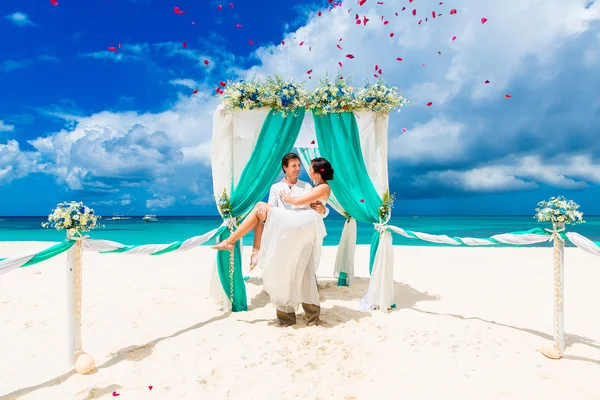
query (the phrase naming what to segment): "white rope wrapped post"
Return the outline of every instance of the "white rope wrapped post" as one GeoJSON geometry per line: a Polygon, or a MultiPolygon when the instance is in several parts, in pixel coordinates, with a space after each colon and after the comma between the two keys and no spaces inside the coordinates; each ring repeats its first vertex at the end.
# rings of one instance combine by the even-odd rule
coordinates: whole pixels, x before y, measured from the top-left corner
{"type": "Polygon", "coordinates": [[[565,243],[559,232],[564,231],[564,222],[553,223],[554,234],[553,232],[554,242],[554,323],[553,342],[559,349],[562,354],[565,348],[564,333],[564,247],[565,243]]]}
{"type": "Polygon", "coordinates": [[[66,284],[67,298],[68,344],[67,349],[68,363],[73,366],[76,372],[80,374],[86,374],[95,370],[95,363],[92,357],[83,351],[82,347],[81,328],[82,283],[82,255],[83,251],[82,241],[84,238],[79,232],[75,230],[72,235],[68,230],[67,236],[67,240],[74,240],[75,244],[67,251],[67,255],[66,284]]]}
{"type": "Polygon", "coordinates": [[[553,292],[554,296],[553,329],[553,344],[549,347],[543,347],[539,350],[547,357],[553,359],[558,359],[562,358],[565,349],[564,332],[564,240],[561,234],[565,230],[565,226],[564,222],[552,222],[553,226],[553,230],[545,229],[552,234],[551,240],[553,240],[553,292]]]}

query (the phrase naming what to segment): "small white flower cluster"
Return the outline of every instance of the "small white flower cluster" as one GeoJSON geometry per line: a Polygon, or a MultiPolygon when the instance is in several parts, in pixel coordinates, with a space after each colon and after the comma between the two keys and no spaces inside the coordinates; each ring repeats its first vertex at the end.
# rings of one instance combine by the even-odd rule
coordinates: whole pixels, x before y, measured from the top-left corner
{"type": "Polygon", "coordinates": [[[54,228],[58,230],[66,230],[73,231],[86,232],[102,226],[97,221],[102,218],[94,214],[94,210],[86,206],[84,206],[82,202],[76,202],[75,201],[59,203],[57,206],[48,217],[48,222],[42,223],[42,227],[47,228],[54,228]]]}
{"type": "Polygon", "coordinates": [[[584,223],[583,217],[583,213],[578,210],[580,205],[571,200],[566,200],[564,196],[559,196],[557,197],[553,197],[548,201],[542,201],[538,203],[538,208],[536,208],[536,214],[534,217],[540,222],[562,222],[566,224],[571,224],[584,223]]]}
{"type": "Polygon", "coordinates": [[[255,108],[266,107],[279,111],[286,115],[300,107],[312,110],[316,114],[323,114],[341,112],[350,112],[361,109],[368,110],[378,113],[388,113],[395,110],[399,111],[401,107],[408,105],[408,101],[399,93],[397,88],[384,85],[381,81],[371,84],[357,90],[339,75],[331,82],[326,76],[312,92],[303,88],[301,83],[290,80],[285,81],[279,76],[275,75],[274,77],[269,77],[264,84],[255,78],[245,81],[227,83],[222,95],[227,109],[239,109],[250,110],[255,108]]]}
{"type": "Polygon", "coordinates": [[[395,194],[391,194],[388,188],[383,194],[382,199],[382,204],[379,208],[379,218],[383,221],[388,221],[391,215],[391,211],[393,207],[394,203],[396,199],[395,194]]]}
{"type": "Polygon", "coordinates": [[[380,82],[372,84],[368,84],[363,88],[358,91],[356,107],[360,109],[367,109],[377,113],[388,113],[395,110],[400,111],[401,107],[407,105],[408,101],[398,92],[398,88],[387,86],[380,82]]]}

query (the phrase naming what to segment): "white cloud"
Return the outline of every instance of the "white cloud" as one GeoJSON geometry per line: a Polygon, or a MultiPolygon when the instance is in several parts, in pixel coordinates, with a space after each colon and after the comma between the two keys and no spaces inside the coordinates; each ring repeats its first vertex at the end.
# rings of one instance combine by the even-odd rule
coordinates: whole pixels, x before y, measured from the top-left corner
{"type": "Polygon", "coordinates": [[[600,185],[600,163],[596,162],[588,155],[572,155],[559,157],[553,161],[545,162],[538,156],[510,157],[502,163],[482,166],[463,171],[455,170],[431,171],[414,178],[415,187],[423,187],[440,186],[463,190],[469,192],[493,192],[497,191],[533,189],[542,184],[564,189],[582,189],[588,187],[591,183],[600,185]]]}
{"type": "Polygon", "coordinates": [[[10,132],[14,130],[14,126],[9,124],[4,123],[4,121],[0,120],[0,132],[10,132]]]}
{"type": "Polygon", "coordinates": [[[164,196],[162,197],[157,197],[150,199],[149,198],[146,202],[146,207],[150,209],[164,208],[168,208],[172,206],[175,202],[175,198],[172,196],[164,196]]]}
{"type": "Polygon", "coordinates": [[[16,25],[20,27],[31,26],[36,26],[29,18],[27,14],[20,12],[15,12],[15,13],[8,15],[5,17],[16,25]]]}
{"type": "Polygon", "coordinates": [[[8,140],[6,144],[0,143],[0,184],[12,181],[12,180],[24,177],[33,172],[41,172],[44,166],[41,162],[41,158],[39,154],[35,152],[23,151],[19,148],[19,143],[15,140],[8,140]]]}
{"type": "Polygon", "coordinates": [[[171,84],[174,85],[184,86],[191,89],[197,88],[199,85],[197,82],[191,79],[176,79],[170,81],[171,84]]]}

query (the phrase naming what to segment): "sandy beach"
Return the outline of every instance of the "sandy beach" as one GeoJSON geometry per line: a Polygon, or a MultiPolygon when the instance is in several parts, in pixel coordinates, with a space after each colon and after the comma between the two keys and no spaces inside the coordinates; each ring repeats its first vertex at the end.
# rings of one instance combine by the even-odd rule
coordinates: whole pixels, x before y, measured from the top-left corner
{"type": "MultiPolygon", "coordinates": [[[[396,310],[389,313],[355,311],[368,285],[368,246],[358,246],[356,261],[357,283],[349,288],[335,286],[332,276],[336,247],[325,247],[318,275],[324,320],[329,327],[307,327],[300,312],[297,326],[282,329],[274,326],[275,312],[262,288],[259,272],[253,271],[246,285],[250,311],[241,313],[222,313],[209,298],[209,280],[214,252],[207,247],[159,256],[84,253],[82,346],[96,359],[97,371],[90,375],[75,375],[67,366],[66,346],[65,253],[49,261],[0,276],[0,399],[83,399],[113,398],[113,391],[122,399],[498,399],[600,399],[600,322],[596,309],[600,303],[600,259],[578,249],[566,248],[565,299],[566,352],[563,360],[548,360],[535,349],[551,340],[553,303],[552,282],[552,248],[463,248],[395,247],[396,310]]],[[[31,241],[0,244],[0,256],[7,257],[45,248],[52,244],[31,241]]],[[[250,249],[246,248],[244,262],[246,274],[250,249]]]]}

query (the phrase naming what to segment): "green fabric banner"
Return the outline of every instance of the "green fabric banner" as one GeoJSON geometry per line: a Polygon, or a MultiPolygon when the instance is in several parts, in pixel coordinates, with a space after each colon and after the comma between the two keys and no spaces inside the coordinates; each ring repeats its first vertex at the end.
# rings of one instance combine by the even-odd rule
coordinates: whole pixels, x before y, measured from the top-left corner
{"type": "MultiPolygon", "coordinates": [[[[252,210],[256,203],[262,200],[266,194],[281,170],[281,160],[284,155],[291,151],[299,133],[305,113],[304,108],[299,108],[285,117],[279,112],[271,110],[265,120],[255,146],[249,160],[241,174],[237,187],[230,191],[231,195],[229,200],[233,210],[232,216],[236,218],[243,218],[252,210]]],[[[232,312],[247,311],[247,300],[241,266],[241,240],[235,245],[234,256],[235,264],[233,278],[234,283],[233,287],[232,312]]],[[[220,280],[226,294],[230,295],[229,256],[229,251],[218,251],[217,263],[220,280]]],[[[218,241],[224,240],[230,236],[230,231],[225,227],[217,236],[218,241]]]]}
{"type": "MultiPolygon", "coordinates": [[[[359,132],[355,117],[352,112],[313,115],[320,154],[331,163],[334,170],[334,179],[328,183],[340,204],[347,213],[360,222],[373,224],[379,222],[379,208],[382,204],[382,200],[379,196],[368,174],[364,161],[360,144],[359,132]]],[[[371,246],[370,269],[371,272],[379,241],[379,232],[374,230],[371,246]]]]}

